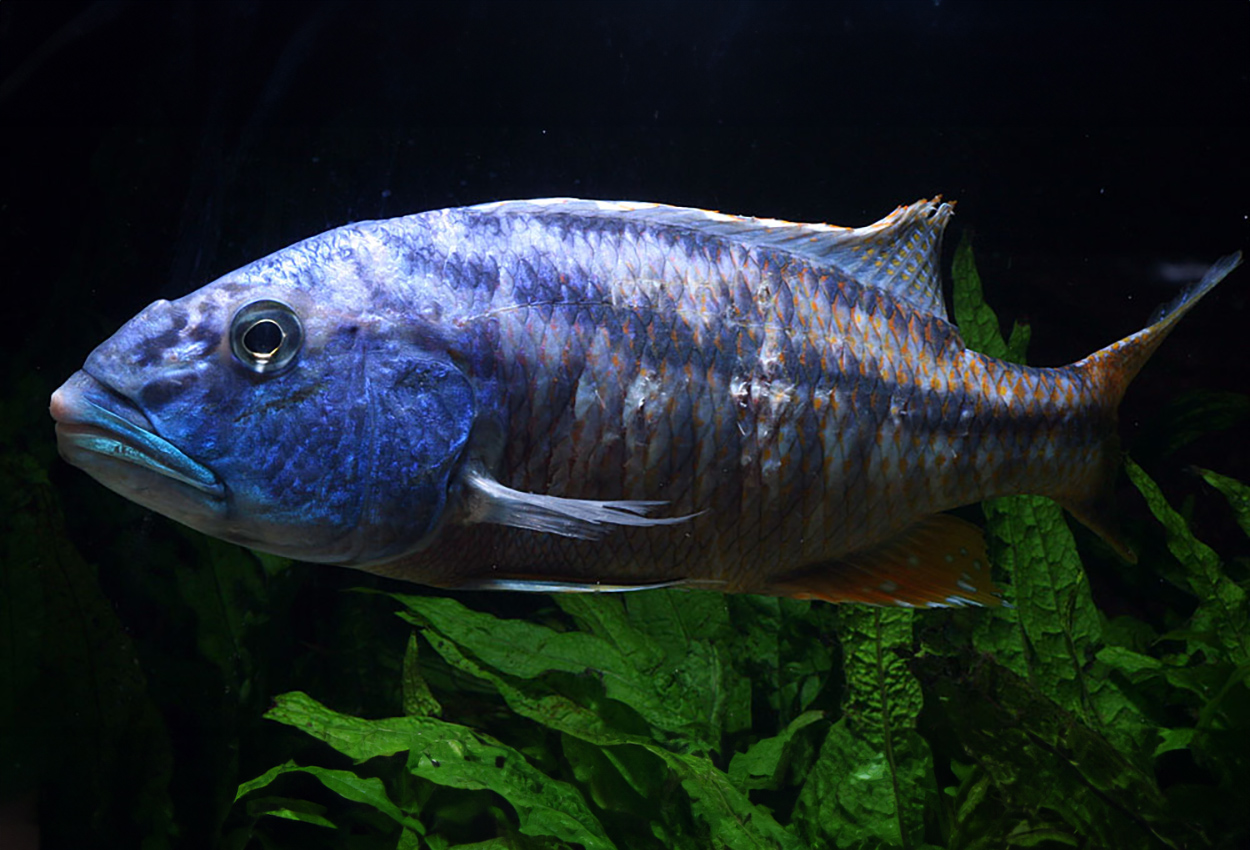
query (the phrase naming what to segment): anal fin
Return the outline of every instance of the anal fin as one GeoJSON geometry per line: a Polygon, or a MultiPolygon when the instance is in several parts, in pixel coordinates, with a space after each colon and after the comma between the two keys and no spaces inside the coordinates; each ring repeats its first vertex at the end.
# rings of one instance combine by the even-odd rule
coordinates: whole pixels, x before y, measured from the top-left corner
{"type": "Polygon", "coordinates": [[[706,587],[705,583],[691,584],[682,579],[666,581],[632,584],[555,579],[515,575],[472,580],[455,586],[459,590],[501,590],[543,593],[618,593],[684,587],[706,587]]]}
{"type": "Polygon", "coordinates": [[[978,526],[946,514],[938,514],[926,518],[893,537],[869,549],[808,567],[771,582],[768,592],[778,595],[840,603],[850,602],[884,606],[925,607],[998,606],[1003,604],[1000,591],[992,582],[982,531],[978,526]]]}

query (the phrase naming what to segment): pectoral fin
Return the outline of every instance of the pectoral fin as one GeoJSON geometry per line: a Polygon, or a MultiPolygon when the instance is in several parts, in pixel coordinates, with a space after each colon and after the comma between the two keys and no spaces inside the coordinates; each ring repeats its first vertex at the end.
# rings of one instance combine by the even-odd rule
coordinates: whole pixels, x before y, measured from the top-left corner
{"type": "Polygon", "coordinates": [[[675,517],[651,517],[646,515],[668,503],[663,501],[643,501],[631,500],[605,501],[573,499],[524,492],[505,487],[478,465],[470,465],[463,474],[463,481],[469,492],[469,521],[503,525],[595,541],[621,526],[648,527],[672,525],[688,521],[698,514],[675,517]]]}
{"type": "Polygon", "coordinates": [[[981,528],[950,515],[938,514],[927,518],[881,544],[827,563],[818,564],[772,581],[770,593],[804,599],[814,598],[836,603],[853,602],[887,606],[923,607],[994,606],[1002,605],[1001,593],[991,580],[981,528]]]}

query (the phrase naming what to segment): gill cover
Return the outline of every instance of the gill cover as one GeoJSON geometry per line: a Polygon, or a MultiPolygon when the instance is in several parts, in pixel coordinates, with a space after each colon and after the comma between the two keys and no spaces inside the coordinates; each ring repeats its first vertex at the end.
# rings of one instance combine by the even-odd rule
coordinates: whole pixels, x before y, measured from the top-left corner
{"type": "Polygon", "coordinates": [[[464,374],[448,360],[435,357],[407,362],[398,370],[381,359],[374,360],[369,379],[369,427],[372,447],[358,563],[383,562],[423,547],[431,541],[445,512],[450,481],[462,458],[476,415],[473,389],[464,374]]]}

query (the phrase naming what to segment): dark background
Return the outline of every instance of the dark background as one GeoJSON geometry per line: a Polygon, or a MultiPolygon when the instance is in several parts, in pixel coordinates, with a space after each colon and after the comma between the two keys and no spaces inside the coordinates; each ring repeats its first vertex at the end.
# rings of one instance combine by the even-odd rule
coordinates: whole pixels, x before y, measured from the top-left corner
{"type": "MultiPolygon", "coordinates": [[[[1160,279],[1161,263],[1204,262],[1250,244],[1250,3],[1181,4],[941,2],[497,3],[0,3],[0,233],[6,296],[17,308],[5,342],[16,345],[18,362],[55,384],[77,367],[90,348],[155,297],[175,297],[265,253],[344,222],[504,198],[559,195],[654,200],[733,212],[853,225],[874,221],[897,205],[940,193],[959,202],[958,227],[974,231],[994,304],[1036,325],[1034,362],[1063,363],[1136,329],[1177,284],[1160,279]]],[[[1151,371],[1179,374],[1185,382],[1245,388],[1238,360],[1247,289],[1235,278],[1185,322],[1151,371]]],[[[1134,394],[1174,390],[1171,377],[1151,374],[1134,394]]]]}
{"type": "MultiPolygon", "coordinates": [[[[949,246],[970,231],[991,301],[1004,319],[1033,323],[1032,363],[1053,365],[1074,360],[1138,328],[1178,287],[1169,265],[1203,263],[1250,245],[1250,3],[899,2],[500,3],[6,2],[0,4],[0,274],[4,299],[3,451],[36,458],[65,509],[65,537],[99,567],[99,582],[152,678],[168,675],[149,649],[165,635],[158,603],[134,590],[135,575],[156,568],[157,540],[175,533],[56,460],[45,400],[97,344],[153,298],[179,296],[252,259],[344,222],[492,200],[559,195],[656,201],[798,220],[861,226],[902,204],[940,193],[960,203],[949,246]],[[124,518],[124,540],[101,515],[124,518]]],[[[1246,550],[1221,501],[1184,471],[1194,463],[1250,480],[1246,421],[1166,455],[1150,449],[1150,423],[1190,389],[1247,392],[1248,274],[1243,267],[1187,317],[1131,390],[1124,408],[1124,433],[1175,502],[1190,501],[1200,535],[1246,550]]],[[[363,577],[308,566],[283,603],[332,615],[329,595],[363,577]]],[[[203,730],[166,709],[183,783],[211,759],[190,740],[203,730]]],[[[1094,580],[1099,605],[1147,606],[1150,602],[1094,580]]],[[[1126,489],[1119,499],[1129,523],[1145,513],[1140,498],[1126,489]]]]}

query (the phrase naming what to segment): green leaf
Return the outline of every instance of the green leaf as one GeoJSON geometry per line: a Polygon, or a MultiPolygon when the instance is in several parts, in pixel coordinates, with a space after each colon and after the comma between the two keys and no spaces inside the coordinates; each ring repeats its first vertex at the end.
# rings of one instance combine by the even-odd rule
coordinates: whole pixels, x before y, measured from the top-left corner
{"type": "MultiPolygon", "coordinates": [[[[597,712],[538,683],[518,679],[514,668],[504,674],[466,656],[454,641],[432,629],[434,621],[475,643],[481,643],[481,633],[465,624],[478,622],[476,612],[455,610],[459,603],[427,605],[428,598],[398,597],[411,611],[420,613],[412,619],[417,622],[434,610],[436,616],[425,620],[432,630],[425,633],[427,640],[452,666],[493,683],[514,712],[603,748],[606,755],[615,747],[638,746],[659,760],[675,774],[690,799],[693,811],[704,821],[717,846],[736,848],[798,848],[795,837],[781,827],[766,809],[755,805],[705,756],[695,753],[676,753],[650,738],[618,729],[597,712]]],[[[591,645],[603,653],[617,651],[635,658],[651,659],[658,649],[641,638],[621,616],[619,607],[573,603],[568,606],[580,614],[578,620],[618,639],[606,647],[598,643],[591,645]]],[[[652,791],[655,782],[646,776],[632,776],[627,757],[615,756],[623,775],[640,795],[652,791]]],[[[508,658],[487,653],[506,670],[508,658]]],[[[526,672],[535,672],[527,656],[520,667],[526,672]]],[[[581,665],[562,665],[565,672],[581,672],[581,665]]],[[[551,646],[551,634],[533,633],[551,646]]],[[[568,640],[556,643],[564,654],[570,645],[568,640]]],[[[563,637],[599,638],[590,635],[565,633],[563,637]]],[[[633,687],[625,693],[638,693],[633,687]]]]}
{"type": "MultiPolygon", "coordinates": [[[[400,717],[371,721],[336,713],[305,694],[296,692],[280,696],[266,717],[299,728],[358,761],[408,751],[407,770],[413,775],[447,787],[493,791],[508,801],[517,814],[521,833],[581,843],[589,850],[608,850],[614,846],[575,788],[540,772],[518,751],[472,729],[429,717],[400,717]]],[[[359,787],[351,785],[351,772],[321,771],[316,774],[330,788],[327,775],[347,785],[331,788],[345,797],[379,790],[385,796],[380,780],[360,780],[359,787]]],[[[388,799],[374,798],[370,802],[393,819],[407,824],[407,817],[388,799]]]]}
{"type": "Polygon", "coordinates": [[[402,673],[402,695],[404,714],[411,716],[440,716],[443,708],[433,695],[420,670],[418,653],[419,649],[416,633],[410,635],[403,660],[402,673]]]}
{"type": "Polygon", "coordinates": [[[1222,493],[1227,500],[1237,522],[1243,532],[1250,536],[1250,487],[1232,478],[1207,470],[1198,468],[1197,472],[1207,483],[1222,493]]]}
{"type": "Polygon", "coordinates": [[[644,736],[616,730],[596,712],[565,695],[556,692],[539,682],[531,682],[495,672],[469,658],[452,640],[433,632],[425,632],[426,638],[439,654],[454,667],[493,684],[512,710],[547,727],[605,746],[627,743],[645,744],[649,742],[644,736]]]}
{"type": "Polygon", "coordinates": [[[249,550],[250,554],[259,562],[266,577],[271,578],[281,575],[291,568],[295,562],[288,558],[257,550],[249,550]]]}
{"type": "Polygon", "coordinates": [[[982,285],[975,263],[970,241],[965,234],[956,249],[952,267],[953,289],[953,315],[965,342],[972,349],[993,357],[1019,363],[1024,363],[1030,334],[1028,325],[1014,324],[1009,342],[1004,340],[996,313],[984,299],[982,285]]]}
{"type": "Polygon", "coordinates": [[[686,692],[688,699],[697,699],[702,705],[692,707],[706,719],[711,739],[718,739],[722,733],[735,733],[749,728],[751,721],[751,688],[749,679],[733,674],[727,652],[727,640],[730,636],[728,596],[722,593],[706,591],[658,590],[623,594],[623,600],[630,623],[640,632],[655,640],[666,654],[666,663],[680,672],[678,686],[686,692]]]}
{"type": "Polygon", "coordinates": [[[839,636],[843,648],[848,697],[844,706],[845,715],[852,726],[872,744],[888,750],[891,736],[896,730],[913,728],[922,706],[920,684],[905,666],[912,653],[912,627],[915,613],[908,609],[892,609],[847,605],[839,611],[839,636]]]}
{"type": "Polygon", "coordinates": [[[1090,692],[1098,686],[1087,679],[1086,668],[1101,645],[1101,624],[1074,541],[1059,506],[1048,498],[1033,496],[1013,496],[984,502],[991,558],[1012,576],[1010,599],[1016,607],[1014,615],[1019,626],[1018,638],[1030,681],[1064,708],[1075,711],[1098,729],[1103,723],[1090,692]]]}
{"type": "Polygon", "coordinates": [[[1103,737],[1042,694],[1026,680],[991,662],[980,663],[960,681],[949,675],[952,668],[935,659],[924,662],[934,668],[933,677],[944,712],[968,755],[985,771],[990,784],[975,802],[964,788],[952,834],[951,847],[975,846],[974,837],[998,831],[1000,839],[985,846],[1000,846],[1019,839],[1021,835],[1056,830],[1093,846],[1131,850],[1153,846],[1176,847],[1184,830],[1171,821],[1151,771],[1141,769],[1103,737]]]}
{"type": "MultiPolygon", "coordinates": [[[[659,590],[630,594],[566,594],[555,597],[557,604],[592,634],[611,645],[617,654],[611,669],[620,673],[618,680],[604,679],[607,695],[629,705],[654,726],[687,737],[697,750],[710,750],[718,747],[728,700],[735,700],[735,718],[740,720],[743,710],[749,712],[749,696],[744,709],[741,691],[727,680],[725,664],[718,650],[708,638],[722,633],[728,620],[723,594],[695,593],[689,612],[685,611],[688,593],[684,591],[659,590]],[[648,632],[648,625],[657,628],[657,633],[648,632]]],[[[590,666],[606,673],[609,668],[590,666]]]]}
{"type": "Polygon", "coordinates": [[[615,847],[576,789],[566,783],[548,776],[533,766],[516,750],[466,727],[445,724],[442,739],[427,744],[420,750],[410,750],[407,766],[410,773],[441,785],[463,789],[492,791],[504,797],[517,813],[520,832],[532,836],[550,836],[564,841],[581,843],[589,850],[604,850],[615,847]]]}
{"type": "Polygon", "coordinates": [[[648,748],[666,760],[680,779],[683,788],[691,797],[695,813],[702,817],[710,828],[713,846],[745,850],[749,848],[777,848],[781,850],[798,850],[803,846],[796,836],[782,828],[767,810],[751,803],[748,797],[736,788],[726,775],[704,756],[673,753],[653,745],[648,748]]]}
{"type": "Polygon", "coordinates": [[[1097,659],[1105,664],[1122,672],[1131,677],[1137,677],[1141,674],[1156,674],[1162,670],[1163,664],[1159,659],[1117,646],[1108,646],[1098,650],[1097,659]]]}
{"type": "Polygon", "coordinates": [[[923,703],[920,685],[906,665],[912,654],[913,611],[845,605],[839,611],[839,636],[843,645],[848,694],[844,718],[831,727],[817,761],[799,796],[797,811],[803,814],[809,842],[828,841],[837,846],[862,843],[913,846],[924,834],[924,810],[937,794],[929,745],[914,729],[923,703]]]}
{"type": "Polygon", "coordinates": [[[746,751],[733,754],[728,772],[731,782],[743,792],[761,788],[777,789],[788,763],[790,745],[796,733],[822,718],[824,713],[819,711],[807,711],[791,722],[781,734],[758,741],[746,751]]]}
{"type": "Polygon", "coordinates": [[[747,595],[728,595],[726,599],[733,629],[726,645],[738,677],[749,685],[754,685],[755,696],[778,714],[778,730],[809,708],[822,689],[832,678],[835,662],[833,649],[824,636],[833,631],[836,618],[834,606],[793,599],[747,595]]]}
{"type": "Polygon", "coordinates": [[[1160,729],[1160,741],[1153,754],[1156,757],[1166,752],[1189,748],[1193,742],[1197,730],[1191,727],[1182,727],[1184,728],[1160,729]]]}
{"type": "MultiPolygon", "coordinates": [[[[599,747],[571,734],[562,734],[561,739],[561,753],[567,759],[575,779],[586,787],[590,801],[601,809],[648,821],[653,815],[647,800],[661,794],[668,778],[668,771],[660,761],[641,749],[633,747],[599,747]]],[[[611,824],[605,821],[605,828],[611,829],[611,824]]],[[[624,837],[617,835],[618,842],[624,837]]]]}
{"type": "Polygon", "coordinates": [[[402,717],[379,720],[368,720],[332,711],[302,692],[291,692],[277,697],[274,706],[265,714],[265,718],[298,728],[324,742],[359,763],[375,757],[392,755],[407,751],[424,740],[437,740],[440,721],[429,718],[412,718],[402,717]]]}
{"type": "Polygon", "coordinates": [[[629,622],[618,595],[567,594],[556,600],[596,633],[563,632],[518,620],[499,619],[467,608],[455,600],[435,597],[395,596],[408,609],[403,616],[415,624],[433,629],[468,651],[484,666],[507,672],[509,676],[530,679],[555,671],[580,675],[592,674],[600,680],[608,697],[627,705],[657,729],[678,734],[700,749],[711,749],[717,736],[716,709],[723,677],[718,656],[706,646],[694,645],[680,666],[666,663],[667,654],[656,641],[636,629],[629,622]]]}
{"type": "Polygon", "coordinates": [[[293,761],[273,767],[253,779],[240,783],[234,798],[236,802],[246,795],[254,791],[267,786],[278,776],[288,772],[299,767],[293,761]]]}
{"type": "Polygon", "coordinates": [[[247,630],[268,618],[264,603],[264,569],[254,554],[243,548],[200,534],[182,526],[176,528],[197,555],[194,564],[174,572],[182,600],[195,612],[197,619],[196,638],[201,654],[218,667],[227,686],[239,689],[241,700],[250,696],[254,666],[246,639],[247,630]]]}
{"type": "Polygon", "coordinates": [[[1151,511],[1164,526],[1169,550],[1185,568],[1190,586],[1201,603],[1190,624],[1195,633],[1209,629],[1214,633],[1218,645],[1227,655],[1228,660],[1237,665],[1250,665],[1250,630],[1247,626],[1246,592],[1224,574],[1219,556],[1209,547],[1194,537],[1183,517],[1170,506],[1157,486],[1141,468],[1130,459],[1126,457],[1126,470],[1131,480],[1144,497],[1151,511]]]}
{"type": "Polygon", "coordinates": [[[923,812],[928,798],[936,796],[928,743],[912,730],[892,733],[888,750],[873,745],[854,730],[848,720],[842,719],[830,728],[815,764],[802,788],[796,807],[800,826],[809,845],[840,847],[914,847],[923,839],[923,812]]]}
{"type": "MultiPolygon", "coordinates": [[[[235,801],[247,794],[269,785],[279,776],[290,773],[305,773],[317,779],[329,790],[348,800],[367,805],[383,813],[405,828],[420,833],[424,833],[424,827],[419,821],[402,811],[391,799],[382,780],[375,777],[362,777],[351,771],[331,769],[317,766],[300,766],[292,761],[271,769],[255,779],[240,784],[235,801]]],[[[278,697],[281,702],[287,697],[296,696],[314,705],[312,700],[301,693],[278,697]]]]}
{"type": "Polygon", "coordinates": [[[618,597],[624,605],[631,624],[661,646],[672,660],[681,653],[681,648],[696,641],[721,639],[728,633],[729,620],[726,594],[706,591],[660,590],[622,594],[618,597]]]}
{"type": "Polygon", "coordinates": [[[325,816],[325,808],[311,802],[281,797],[264,797],[248,801],[247,810],[252,817],[270,816],[312,824],[337,830],[338,826],[325,816]]]}

